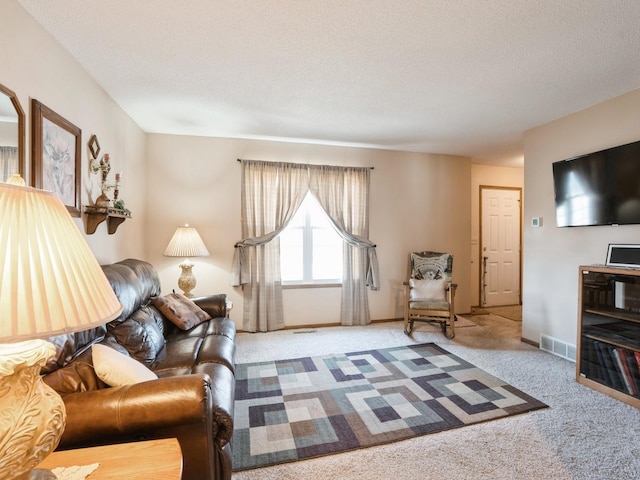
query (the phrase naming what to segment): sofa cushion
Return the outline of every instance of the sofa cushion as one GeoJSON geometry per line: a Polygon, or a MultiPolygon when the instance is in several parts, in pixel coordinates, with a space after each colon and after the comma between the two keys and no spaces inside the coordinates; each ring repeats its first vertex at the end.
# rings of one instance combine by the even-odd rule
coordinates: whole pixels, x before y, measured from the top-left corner
{"type": "Polygon", "coordinates": [[[105,324],[88,330],[73,333],[63,334],[46,338],[50,342],[56,347],[56,354],[48,360],[41,370],[41,374],[47,374],[52,372],[69,364],[85,351],[89,349],[92,344],[102,341],[105,337],[107,330],[105,324]]]}
{"type": "Polygon", "coordinates": [[[160,376],[165,376],[173,374],[183,374],[187,372],[191,373],[201,364],[213,363],[226,366],[231,372],[235,372],[235,347],[234,336],[229,331],[229,336],[215,332],[219,330],[230,331],[233,326],[221,327],[223,323],[233,323],[228,319],[215,318],[186,332],[176,329],[166,340],[166,346],[149,367],[160,376]]]}
{"type": "Polygon", "coordinates": [[[118,299],[123,306],[123,310],[120,316],[111,322],[125,321],[134,312],[142,306],[147,304],[149,298],[160,294],[161,288],[158,273],[150,263],[134,259],[127,259],[120,262],[108,265],[103,265],[102,268],[108,280],[118,299]]]}
{"type": "Polygon", "coordinates": [[[159,296],[151,298],[154,305],[169,320],[182,330],[188,330],[206,321],[212,319],[210,315],[188,298],[181,294],[174,293],[161,297],[159,296]]]}
{"type": "Polygon", "coordinates": [[[152,306],[143,306],[134,312],[130,317],[123,321],[117,322],[112,322],[108,324],[109,333],[115,338],[120,345],[124,346],[130,355],[137,360],[146,364],[150,365],[164,346],[165,342],[163,334],[163,320],[161,314],[152,306]]]}
{"type": "Polygon", "coordinates": [[[64,395],[101,389],[108,386],[98,378],[92,365],[91,350],[89,349],[76,357],[71,363],[48,374],[43,376],[43,381],[60,395],[64,395]]]}
{"type": "Polygon", "coordinates": [[[157,379],[157,375],[138,361],[123,354],[110,347],[99,344],[93,344],[92,349],[93,363],[97,376],[108,385],[114,387],[129,385],[145,381],[157,379]]]}

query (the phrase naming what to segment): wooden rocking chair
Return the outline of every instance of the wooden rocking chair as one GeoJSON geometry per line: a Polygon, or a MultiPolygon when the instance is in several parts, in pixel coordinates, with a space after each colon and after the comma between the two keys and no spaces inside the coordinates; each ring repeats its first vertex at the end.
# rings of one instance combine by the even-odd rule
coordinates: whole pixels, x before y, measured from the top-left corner
{"type": "Polygon", "coordinates": [[[402,284],[405,286],[404,333],[411,336],[415,321],[440,322],[443,334],[450,339],[455,338],[455,325],[456,317],[454,309],[455,292],[457,285],[452,283],[451,279],[453,258],[452,254],[427,251],[423,252],[414,252],[410,254],[410,279],[402,284]]]}

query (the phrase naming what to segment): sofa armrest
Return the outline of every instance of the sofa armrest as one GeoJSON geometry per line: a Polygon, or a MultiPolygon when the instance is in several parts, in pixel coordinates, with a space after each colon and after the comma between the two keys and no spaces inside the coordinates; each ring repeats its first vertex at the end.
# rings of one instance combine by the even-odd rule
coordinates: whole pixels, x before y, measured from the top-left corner
{"type": "Polygon", "coordinates": [[[212,424],[213,438],[216,443],[226,444],[229,438],[218,438],[219,433],[229,437],[228,428],[233,424],[231,412],[220,411],[219,404],[226,408],[230,400],[215,397],[227,394],[212,386],[211,378],[206,374],[189,374],[162,378],[124,387],[107,388],[63,396],[67,413],[67,424],[59,446],[99,443],[101,438],[115,439],[119,438],[142,437],[149,431],[165,430],[190,424],[212,424]]]}
{"type": "Polygon", "coordinates": [[[212,318],[226,317],[228,316],[227,307],[227,294],[217,294],[215,295],[203,296],[192,299],[197,305],[211,315],[212,318]]]}

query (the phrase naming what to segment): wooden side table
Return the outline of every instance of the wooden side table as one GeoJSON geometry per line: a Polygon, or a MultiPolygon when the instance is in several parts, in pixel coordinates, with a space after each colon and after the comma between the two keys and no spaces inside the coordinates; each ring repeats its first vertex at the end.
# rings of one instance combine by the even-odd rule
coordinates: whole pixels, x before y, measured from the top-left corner
{"type": "Polygon", "coordinates": [[[59,467],[81,466],[99,463],[99,467],[87,477],[87,480],[130,479],[180,480],[182,472],[182,454],[178,441],[174,438],[127,443],[52,452],[44,461],[39,464],[37,468],[53,469],[59,467]]]}

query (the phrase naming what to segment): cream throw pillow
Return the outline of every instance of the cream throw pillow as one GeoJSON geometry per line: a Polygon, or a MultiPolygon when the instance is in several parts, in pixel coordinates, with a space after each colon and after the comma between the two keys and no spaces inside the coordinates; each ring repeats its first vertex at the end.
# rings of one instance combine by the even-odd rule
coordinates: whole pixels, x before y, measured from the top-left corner
{"type": "Polygon", "coordinates": [[[444,279],[410,279],[410,300],[419,301],[446,302],[446,296],[445,292],[447,285],[447,281],[444,279]]]}
{"type": "Polygon", "coordinates": [[[98,344],[93,344],[92,349],[93,365],[98,378],[111,387],[115,387],[133,384],[151,380],[158,379],[157,375],[140,362],[119,352],[114,349],[104,345],[98,344]]]}

